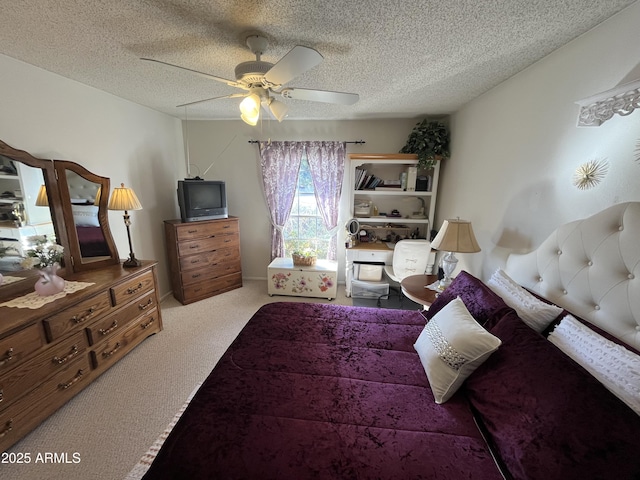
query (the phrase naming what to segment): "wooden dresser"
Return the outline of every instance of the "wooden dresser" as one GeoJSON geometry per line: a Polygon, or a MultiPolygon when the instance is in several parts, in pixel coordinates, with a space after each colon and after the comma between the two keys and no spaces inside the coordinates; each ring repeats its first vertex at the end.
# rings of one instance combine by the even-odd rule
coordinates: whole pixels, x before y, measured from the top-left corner
{"type": "Polygon", "coordinates": [[[242,276],[240,254],[239,221],[235,216],[226,219],[191,222],[184,223],[180,220],[168,220],[164,222],[169,266],[174,297],[183,304],[189,304],[242,286],[242,276]]]}
{"type": "MultiPolygon", "coordinates": [[[[66,280],[93,283],[87,287],[35,309],[0,306],[0,451],[4,451],[19,440],[150,335],[163,330],[157,285],[156,262],[145,261],[140,268],[123,269],[119,264],[90,271],[63,275],[66,280]]],[[[35,276],[17,283],[24,284],[18,297],[32,292],[35,276]]]]}

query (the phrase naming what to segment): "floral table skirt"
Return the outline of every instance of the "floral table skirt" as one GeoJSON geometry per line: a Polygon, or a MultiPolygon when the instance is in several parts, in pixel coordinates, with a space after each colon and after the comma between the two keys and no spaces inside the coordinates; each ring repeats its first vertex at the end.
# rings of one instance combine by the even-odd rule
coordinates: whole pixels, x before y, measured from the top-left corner
{"type": "Polygon", "coordinates": [[[314,266],[294,266],[291,258],[276,258],[268,265],[268,295],[279,295],[298,296],[334,299],[337,293],[337,262],[326,260],[318,260],[314,266]]]}

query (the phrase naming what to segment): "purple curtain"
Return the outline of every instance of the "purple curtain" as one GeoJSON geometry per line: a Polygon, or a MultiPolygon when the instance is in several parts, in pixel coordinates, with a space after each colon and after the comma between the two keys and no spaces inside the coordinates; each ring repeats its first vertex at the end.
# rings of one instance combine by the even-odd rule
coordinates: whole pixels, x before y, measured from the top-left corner
{"type": "Polygon", "coordinates": [[[325,226],[332,235],[328,251],[328,260],[337,260],[337,226],[346,154],[346,143],[339,142],[309,141],[311,142],[304,142],[311,173],[313,179],[316,201],[325,226]]]}
{"type": "Polygon", "coordinates": [[[290,215],[297,185],[297,181],[304,145],[299,142],[277,142],[259,142],[263,183],[266,201],[270,214],[272,226],[271,231],[271,259],[284,256],[284,246],[283,229],[290,215]]]}

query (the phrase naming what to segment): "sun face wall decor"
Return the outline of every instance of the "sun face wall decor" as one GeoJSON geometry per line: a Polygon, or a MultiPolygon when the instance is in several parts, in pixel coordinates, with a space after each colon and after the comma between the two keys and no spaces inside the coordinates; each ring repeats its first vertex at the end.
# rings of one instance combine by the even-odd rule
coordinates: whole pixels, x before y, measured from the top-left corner
{"type": "Polygon", "coordinates": [[[573,183],[578,189],[583,190],[593,188],[601,182],[607,174],[609,166],[608,162],[604,159],[595,159],[587,162],[579,166],[574,173],[573,183]]]}

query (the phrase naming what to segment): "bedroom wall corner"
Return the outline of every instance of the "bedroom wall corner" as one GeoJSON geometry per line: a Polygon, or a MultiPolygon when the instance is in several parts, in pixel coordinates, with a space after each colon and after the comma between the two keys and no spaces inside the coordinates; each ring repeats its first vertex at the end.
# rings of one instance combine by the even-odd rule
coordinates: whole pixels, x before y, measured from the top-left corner
{"type": "Polygon", "coordinates": [[[538,246],[558,225],[593,214],[615,203],[640,199],[640,111],[625,117],[616,116],[599,127],[577,127],[578,105],[574,102],[615,86],[640,63],[637,47],[640,43],[640,3],[635,3],[617,15],[467,104],[451,118],[452,156],[443,163],[437,214],[439,220],[458,216],[472,221],[482,252],[474,255],[459,255],[459,266],[486,280],[504,262],[508,253],[529,251],[538,246]],[[599,185],[587,190],[580,190],[573,185],[574,172],[582,164],[591,160],[605,160],[609,166],[607,175],[599,185]]]}
{"type": "MultiPolygon", "coordinates": [[[[80,164],[97,174],[111,178],[111,188],[122,183],[133,188],[143,205],[143,210],[131,213],[133,247],[137,258],[159,260],[158,270],[161,296],[170,291],[162,224],[163,219],[175,216],[177,207],[172,196],[167,196],[166,191],[175,191],[175,179],[184,175],[184,144],[180,120],[0,54],[0,103],[3,107],[0,111],[0,129],[3,141],[16,148],[27,151],[36,157],[69,160],[80,164]]],[[[126,258],[129,252],[127,236],[121,212],[109,212],[110,226],[121,257],[126,258]]]]}

